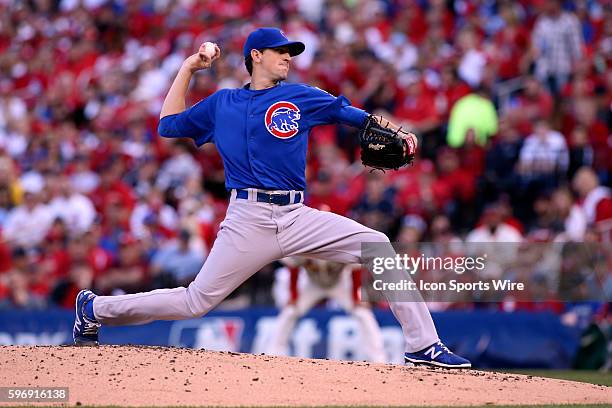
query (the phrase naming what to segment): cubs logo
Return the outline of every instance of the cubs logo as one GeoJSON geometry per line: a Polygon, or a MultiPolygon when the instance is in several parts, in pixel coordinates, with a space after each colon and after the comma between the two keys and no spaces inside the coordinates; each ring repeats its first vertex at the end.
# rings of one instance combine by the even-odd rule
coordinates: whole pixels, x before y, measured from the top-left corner
{"type": "Polygon", "coordinates": [[[285,101],[281,101],[275,103],[268,108],[265,115],[265,125],[267,130],[274,136],[278,138],[285,139],[291,138],[297,134],[299,130],[298,120],[300,119],[300,111],[296,105],[290,102],[285,101]]]}

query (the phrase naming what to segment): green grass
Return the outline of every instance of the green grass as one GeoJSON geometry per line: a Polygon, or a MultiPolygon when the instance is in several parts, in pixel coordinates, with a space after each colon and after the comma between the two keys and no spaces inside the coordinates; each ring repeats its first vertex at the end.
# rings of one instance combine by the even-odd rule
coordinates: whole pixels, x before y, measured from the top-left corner
{"type": "Polygon", "coordinates": [[[608,373],[604,373],[597,371],[575,370],[531,370],[525,369],[523,370],[515,370],[507,371],[505,372],[520,374],[568,380],[588,383],[608,386],[612,386],[612,374],[608,373]]]}

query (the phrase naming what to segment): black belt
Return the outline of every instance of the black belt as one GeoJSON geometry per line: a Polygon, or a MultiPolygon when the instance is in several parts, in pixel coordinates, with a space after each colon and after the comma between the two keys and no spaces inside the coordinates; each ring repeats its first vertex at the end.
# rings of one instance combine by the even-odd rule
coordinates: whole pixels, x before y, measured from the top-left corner
{"type": "MultiPolygon", "coordinates": [[[[278,205],[282,206],[292,204],[296,204],[301,202],[302,193],[298,192],[295,192],[293,202],[291,202],[291,197],[289,192],[283,193],[269,193],[257,192],[257,202],[261,202],[278,205]]],[[[241,199],[248,199],[250,193],[246,190],[237,189],[236,198],[241,199]]]]}

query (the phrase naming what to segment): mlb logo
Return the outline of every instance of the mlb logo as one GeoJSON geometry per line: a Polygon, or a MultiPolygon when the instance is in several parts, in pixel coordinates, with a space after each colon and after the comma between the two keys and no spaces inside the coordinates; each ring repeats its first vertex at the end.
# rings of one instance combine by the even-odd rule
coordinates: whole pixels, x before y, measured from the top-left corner
{"type": "Polygon", "coordinates": [[[268,108],[264,117],[266,129],[274,136],[281,139],[287,139],[296,135],[299,130],[299,124],[298,122],[301,117],[299,108],[293,103],[285,101],[281,101],[275,103],[268,108]]]}
{"type": "Polygon", "coordinates": [[[183,347],[221,351],[230,351],[239,352],[241,347],[241,341],[244,328],[244,323],[242,319],[238,318],[204,318],[199,320],[183,321],[175,321],[171,328],[168,342],[170,346],[183,347]]]}

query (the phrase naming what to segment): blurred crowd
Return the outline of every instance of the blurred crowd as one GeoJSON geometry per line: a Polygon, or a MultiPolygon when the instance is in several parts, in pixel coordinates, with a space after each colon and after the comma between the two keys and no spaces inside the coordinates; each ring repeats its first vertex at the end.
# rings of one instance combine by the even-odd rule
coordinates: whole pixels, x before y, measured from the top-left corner
{"type": "MultiPolygon", "coordinates": [[[[221,88],[241,86],[249,80],[242,56],[242,44],[251,30],[261,26],[282,26],[288,37],[306,43],[306,52],[293,59],[289,81],[305,82],[350,99],[355,106],[384,115],[417,133],[422,151],[414,166],[393,173],[367,172],[360,163],[357,130],[342,126],[321,126],[312,131],[309,148],[307,205],[348,216],[387,234],[393,242],[598,242],[605,247],[612,241],[612,141],[610,134],[612,119],[612,7],[604,1],[517,0],[224,0],[60,0],[0,1],[0,306],[43,307],[53,304],[71,308],[78,289],[88,286],[100,294],[130,292],[187,284],[200,269],[213,242],[227,205],[222,163],[212,144],[196,149],[192,140],[161,139],[156,132],[162,100],[183,60],[205,41],[216,41],[223,53],[212,69],[196,74],[187,101],[191,105],[221,88]]],[[[274,264],[253,277],[233,298],[245,304],[269,303],[274,264]]],[[[597,264],[602,287],[612,287],[610,255],[597,264]]]]}

